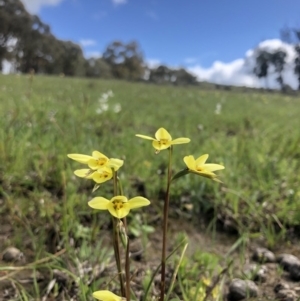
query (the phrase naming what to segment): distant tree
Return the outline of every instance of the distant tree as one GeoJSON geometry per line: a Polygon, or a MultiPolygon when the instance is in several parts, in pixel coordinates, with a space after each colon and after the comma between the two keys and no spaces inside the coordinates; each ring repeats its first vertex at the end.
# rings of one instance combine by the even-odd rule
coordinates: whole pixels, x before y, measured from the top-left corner
{"type": "Polygon", "coordinates": [[[1,62],[5,59],[11,60],[15,58],[16,50],[21,39],[24,34],[28,31],[30,27],[30,23],[31,15],[25,10],[24,6],[21,1],[17,0],[1,0],[0,3],[0,71],[1,69],[1,62]],[[14,45],[12,48],[12,43],[14,45]]]}
{"type": "Polygon", "coordinates": [[[283,78],[283,72],[286,62],[286,58],[287,54],[285,51],[281,50],[278,50],[273,53],[272,54],[270,60],[272,64],[273,64],[275,68],[275,72],[277,73],[277,80],[282,90],[284,89],[285,84],[283,78]]]}
{"type": "Polygon", "coordinates": [[[103,78],[112,78],[112,73],[110,65],[107,63],[101,58],[91,58],[87,60],[86,61],[86,76],[90,77],[103,78]]]}
{"type": "Polygon", "coordinates": [[[63,73],[67,75],[85,76],[85,60],[80,46],[71,42],[58,40],[51,34],[50,27],[42,22],[38,16],[32,15],[25,10],[24,6],[20,0],[0,0],[0,66],[4,58],[13,62],[17,70],[26,73],[33,69],[38,73],[45,73],[56,74],[63,73]]]}
{"type": "Polygon", "coordinates": [[[174,84],[179,85],[194,85],[197,81],[196,77],[191,74],[184,69],[182,68],[179,69],[174,71],[174,73],[175,79],[174,84]]]}
{"type": "Polygon", "coordinates": [[[296,51],[296,56],[294,62],[294,72],[297,77],[298,83],[298,89],[300,92],[300,28],[295,28],[285,27],[285,28],[281,30],[281,39],[288,43],[294,45],[295,53],[296,51]]]}
{"type": "Polygon", "coordinates": [[[294,29],[294,34],[296,38],[296,42],[294,44],[296,45],[294,45],[296,53],[296,57],[294,62],[295,64],[294,68],[294,72],[297,77],[298,81],[298,89],[300,92],[300,29],[294,29]]]}
{"type": "Polygon", "coordinates": [[[33,69],[37,72],[45,72],[45,67],[51,60],[51,47],[50,40],[52,36],[50,32],[49,26],[45,24],[36,16],[30,16],[30,17],[26,31],[24,31],[18,40],[16,51],[16,57],[19,64],[18,69],[22,72],[26,73],[33,69]]]}
{"type": "Polygon", "coordinates": [[[70,76],[84,76],[85,74],[85,61],[82,50],[80,46],[70,41],[60,41],[61,49],[61,53],[59,57],[57,58],[57,62],[61,67],[62,65],[62,71],[65,75],[70,76]]]}
{"type": "Polygon", "coordinates": [[[168,83],[170,83],[175,80],[173,70],[164,65],[161,65],[156,68],[150,70],[150,72],[149,81],[157,84],[168,83]]]}
{"type": "Polygon", "coordinates": [[[111,67],[112,73],[114,77],[122,79],[135,80],[141,79],[144,75],[145,70],[144,65],[142,53],[137,42],[131,42],[127,44],[120,41],[115,41],[108,45],[103,54],[103,60],[111,67]]]}
{"type": "Polygon", "coordinates": [[[150,72],[149,81],[154,83],[161,84],[165,83],[177,85],[193,85],[197,82],[196,77],[191,74],[184,69],[185,68],[175,69],[171,69],[164,65],[162,65],[158,67],[150,70],[150,72]]]}
{"type": "Polygon", "coordinates": [[[285,84],[283,78],[283,73],[286,62],[286,56],[287,56],[286,52],[280,49],[277,50],[273,52],[269,52],[265,50],[258,50],[256,54],[255,60],[255,66],[253,70],[254,74],[259,78],[265,78],[266,88],[268,87],[267,80],[270,71],[270,67],[273,66],[276,73],[277,73],[277,77],[276,79],[279,84],[281,89],[283,90],[285,86],[285,84]]]}
{"type": "Polygon", "coordinates": [[[258,50],[256,54],[256,61],[255,66],[253,70],[254,74],[260,79],[263,78],[265,79],[265,83],[267,89],[268,87],[267,79],[268,75],[269,69],[271,62],[271,54],[268,52],[264,50],[258,50]]]}
{"type": "MultiPolygon", "coordinates": [[[[299,44],[295,46],[295,50],[297,54],[296,58],[295,59],[294,73],[296,74],[298,81],[298,89],[300,92],[300,44],[299,44]]],[[[300,38],[299,39],[300,41],[300,38]]]]}

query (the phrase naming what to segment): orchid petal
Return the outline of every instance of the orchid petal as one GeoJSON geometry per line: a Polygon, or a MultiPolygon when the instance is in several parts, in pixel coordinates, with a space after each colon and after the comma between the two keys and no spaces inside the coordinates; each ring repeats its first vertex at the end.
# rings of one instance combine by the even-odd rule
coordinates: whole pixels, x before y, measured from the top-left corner
{"type": "Polygon", "coordinates": [[[196,166],[200,166],[204,164],[205,164],[205,163],[209,156],[208,154],[205,154],[196,159],[196,166]]]}
{"type": "Polygon", "coordinates": [[[150,140],[156,140],[152,137],[144,135],[136,134],[135,136],[145,139],[150,140]]]}
{"type": "Polygon", "coordinates": [[[102,301],[119,301],[123,300],[123,298],[118,296],[111,292],[107,290],[103,290],[101,291],[97,291],[92,294],[94,298],[95,298],[102,301]]]}
{"type": "Polygon", "coordinates": [[[128,205],[130,209],[139,208],[139,207],[148,206],[150,203],[151,202],[147,199],[143,197],[135,197],[129,200],[128,201],[128,205]]]}
{"type": "Polygon", "coordinates": [[[90,202],[89,200],[88,205],[94,209],[104,210],[108,210],[108,206],[110,202],[110,201],[105,198],[101,197],[97,197],[93,198],[90,202]]]}
{"type": "Polygon", "coordinates": [[[95,159],[104,158],[108,160],[108,157],[98,151],[94,151],[93,150],[92,155],[95,159]]]}
{"type": "Polygon", "coordinates": [[[108,166],[112,168],[116,171],[124,164],[124,161],[119,159],[111,158],[108,163],[108,166]]]}
{"type": "Polygon", "coordinates": [[[225,167],[221,165],[217,164],[206,164],[202,167],[206,169],[205,170],[213,172],[213,171],[220,170],[224,169],[225,167]]]}
{"type": "Polygon", "coordinates": [[[188,168],[188,169],[193,170],[197,169],[196,168],[196,166],[194,156],[190,155],[191,156],[185,156],[184,159],[183,159],[188,168]]]}
{"type": "Polygon", "coordinates": [[[78,169],[80,170],[75,170],[74,173],[76,176],[83,178],[92,179],[93,177],[94,171],[90,169],[78,169]]]}
{"type": "Polygon", "coordinates": [[[72,159],[80,163],[87,164],[90,159],[93,159],[93,157],[87,155],[77,154],[68,154],[67,156],[72,159]]]}
{"type": "Polygon", "coordinates": [[[191,140],[188,138],[178,138],[171,141],[172,146],[174,144],[182,144],[189,143],[191,140]]]}
{"type": "Polygon", "coordinates": [[[155,138],[158,140],[164,140],[171,141],[172,139],[172,138],[168,131],[163,128],[161,128],[157,130],[155,134],[155,138]]]}

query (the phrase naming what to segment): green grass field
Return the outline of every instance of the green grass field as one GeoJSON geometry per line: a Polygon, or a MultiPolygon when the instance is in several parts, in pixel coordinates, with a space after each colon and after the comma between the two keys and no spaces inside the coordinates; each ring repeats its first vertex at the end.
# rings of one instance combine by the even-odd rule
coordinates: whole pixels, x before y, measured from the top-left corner
{"type": "MultiPolygon", "coordinates": [[[[102,247],[101,230],[109,227],[110,218],[106,212],[94,212],[86,203],[94,196],[111,197],[112,185],[106,183],[93,193],[93,181],[75,177],[73,171],[82,165],[67,158],[68,153],[91,154],[95,149],[110,157],[124,159],[124,165],[119,173],[126,196],[133,197],[143,192],[152,204],[151,209],[142,210],[141,219],[151,225],[151,221],[162,214],[162,192],[165,188],[165,173],[167,165],[167,152],[155,154],[150,142],[137,138],[135,134],[153,135],[158,128],[165,127],[173,137],[190,137],[191,143],[174,147],[173,167],[175,172],[185,167],[183,156],[209,154],[208,162],[223,164],[226,170],[217,172],[224,184],[189,175],[177,180],[171,191],[171,216],[185,219],[188,214],[194,224],[205,215],[209,228],[214,229],[217,224],[228,225],[240,235],[263,236],[270,248],[288,239],[287,234],[300,225],[300,98],[274,93],[245,93],[232,91],[206,91],[196,87],[176,87],[114,81],[36,76],[31,80],[28,76],[0,75],[0,253],[8,246],[16,247],[26,254],[27,263],[36,261],[66,248],[64,260],[58,256],[49,261],[37,264],[33,271],[52,273],[54,268],[69,273],[79,285],[78,300],[91,300],[90,294],[102,285],[101,279],[89,282],[87,276],[78,279],[78,261],[94,265],[100,261],[110,261],[110,248],[102,247]],[[107,102],[108,108],[99,102],[103,94],[110,90],[114,93],[107,102]],[[215,113],[217,104],[221,105],[220,115],[215,113]],[[190,205],[187,213],[186,199],[190,205]],[[97,248],[97,255],[91,247],[97,248]]],[[[41,287],[35,279],[29,289],[18,282],[14,283],[19,293],[13,300],[36,300],[46,294],[47,287],[41,287]]],[[[0,278],[6,276],[5,266],[1,263],[0,278]]]]}

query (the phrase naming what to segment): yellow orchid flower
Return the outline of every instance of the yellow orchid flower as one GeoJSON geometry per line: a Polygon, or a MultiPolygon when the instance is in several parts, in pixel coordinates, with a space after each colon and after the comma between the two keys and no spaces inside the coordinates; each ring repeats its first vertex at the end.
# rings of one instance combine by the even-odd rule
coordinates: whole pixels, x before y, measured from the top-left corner
{"type": "Polygon", "coordinates": [[[171,145],[189,143],[191,139],[187,138],[179,138],[172,140],[172,138],[168,131],[163,128],[161,128],[157,130],[155,134],[155,138],[150,137],[148,136],[137,134],[136,135],[136,136],[144,139],[151,140],[153,141],[152,144],[154,148],[158,151],[160,151],[169,148],[171,145]]]}
{"type": "Polygon", "coordinates": [[[113,177],[113,172],[111,168],[106,166],[105,166],[100,169],[96,170],[97,171],[90,169],[83,169],[75,170],[74,173],[76,176],[89,179],[93,179],[96,183],[103,183],[109,180],[113,177]]]}
{"type": "Polygon", "coordinates": [[[107,210],[111,213],[110,214],[119,219],[123,218],[123,217],[127,216],[131,209],[137,208],[149,205],[150,201],[147,199],[143,197],[135,197],[129,200],[124,196],[116,196],[109,200],[108,199],[101,197],[96,197],[94,198],[90,201],[88,203],[89,206],[95,209],[103,210],[107,210]]]}
{"type": "Polygon", "coordinates": [[[68,154],[67,156],[72,159],[80,163],[86,164],[91,168],[89,169],[95,170],[99,169],[105,166],[111,167],[112,169],[113,167],[116,172],[123,164],[123,160],[112,158],[109,159],[108,157],[98,151],[93,151],[91,156],[79,154],[68,154]]]}
{"type": "Polygon", "coordinates": [[[95,298],[102,301],[126,301],[126,298],[125,298],[118,296],[111,292],[107,290],[100,290],[102,291],[97,291],[92,294],[94,298],[95,298]]]}
{"type": "Polygon", "coordinates": [[[197,174],[201,176],[206,177],[218,182],[222,182],[217,178],[217,176],[214,172],[214,171],[219,170],[221,170],[225,168],[224,166],[217,164],[207,164],[205,163],[209,156],[210,155],[206,154],[201,156],[195,160],[194,156],[190,155],[191,156],[185,156],[184,159],[183,159],[188,168],[189,172],[197,174]]]}
{"type": "Polygon", "coordinates": [[[92,156],[85,155],[79,154],[68,154],[67,156],[72,159],[78,162],[89,165],[89,169],[83,169],[75,170],[74,173],[76,176],[89,179],[93,179],[97,183],[103,183],[109,180],[113,177],[113,172],[112,167],[116,172],[123,164],[123,160],[113,158],[109,158],[103,154],[97,151],[93,151],[92,156]]]}

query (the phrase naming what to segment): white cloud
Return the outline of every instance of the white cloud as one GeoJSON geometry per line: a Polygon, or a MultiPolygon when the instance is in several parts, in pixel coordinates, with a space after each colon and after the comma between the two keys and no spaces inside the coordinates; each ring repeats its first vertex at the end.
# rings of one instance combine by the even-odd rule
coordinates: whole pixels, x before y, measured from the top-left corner
{"type": "MultiPolygon", "coordinates": [[[[277,39],[273,40],[267,40],[260,43],[255,49],[251,49],[247,51],[244,58],[237,59],[231,62],[227,63],[216,61],[208,68],[204,68],[199,64],[188,68],[188,70],[196,75],[199,80],[211,82],[218,84],[233,85],[255,87],[265,87],[265,81],[259,80],[252,72],[255,65],[255,50],[266,50],[270,52],[280,49],[284,50],[287,54],[286,61],[286,65],[283,74],[283,78],[285,83],[290,85],[292,88],[296,89],[298,84],[296,77],[293,72],[293,62],[295,58],[295,51],[292,45],[285,43],[277,39]]],[[[270,69],[270,73],[267,80],[269,88],[279,88],[274,70],[270,69]]]]}
{"type": "Polygon", "coordinates": [[[37,14],[40,10],[42,6],[56,6],[56,5],[65,0],[21,0],[27,10],[32,14],[37,14]]]}
{"type": "Polygon", "coordinates": [[[86,47],[93,46],[97,44],[98,43],[94,40],[90,39],[81,39],[79,42],[81,46],[86,47]]]}
{"type": "Polygon", "coordinates": [[[126,4],[127,2],[127,0],[112,0],[113,4],[116,5],[126,4]]]}

